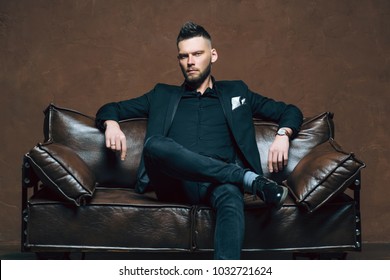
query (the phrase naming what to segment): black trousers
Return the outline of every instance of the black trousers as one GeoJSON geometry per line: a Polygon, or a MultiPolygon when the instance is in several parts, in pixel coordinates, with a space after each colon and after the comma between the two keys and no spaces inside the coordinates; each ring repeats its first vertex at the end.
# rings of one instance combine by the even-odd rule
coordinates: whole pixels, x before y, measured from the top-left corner
{"type": "Polygon", "coordinates": [[[145,167],[151,182],[156,192],[157,196],[160,200],[193,204],[205,204],[211,206],[216,212],[216,223],[214,237],[215,259],[239,259],[243,241],[245,229],[243,192],[242,190],[243,178],[246,170],[235,164],[228,163],[195,153],[185,148],[169,138],[162,136],[152,136],[146,140],[144,148],[144,155],[145,167]]]}

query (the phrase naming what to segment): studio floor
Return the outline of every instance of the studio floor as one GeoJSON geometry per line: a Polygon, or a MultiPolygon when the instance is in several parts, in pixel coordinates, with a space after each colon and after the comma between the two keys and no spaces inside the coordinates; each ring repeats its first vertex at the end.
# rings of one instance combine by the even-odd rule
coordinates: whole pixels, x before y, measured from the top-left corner
{"type": "MultiPolygon", "coordinates": [[[[85,254],[77,253],[73,253],[65,255],[59,254],[51,254],[43,255],[44,258],[53,259],[51,258],[57,259],[61,258],[66,259],[79,259],[100,260],[109,259],[113,260],[128,259],[137,259],[139,260],[146,259],[212,259],[212,253],[144,253],[138,252],[134,253],[102,253],[90,252],[85,254]]],[[[363,248],[361,252],[349,252],[346,256],[346,260],[390,260],[390,243],[363,243],[363,248]]],[[[337,259],[341,256],[338,254],[328,254],[322,255],[308,254],[304,255],[298,254],[274,252],[244,252],[242,256],[243,259],[267,259],[272,260],[307,259],[337,259]]],[[[0,245],[0,260],[34,260],[38,258],[35,253],[27,252],[21,252],[19,245],[0,245]]]]}

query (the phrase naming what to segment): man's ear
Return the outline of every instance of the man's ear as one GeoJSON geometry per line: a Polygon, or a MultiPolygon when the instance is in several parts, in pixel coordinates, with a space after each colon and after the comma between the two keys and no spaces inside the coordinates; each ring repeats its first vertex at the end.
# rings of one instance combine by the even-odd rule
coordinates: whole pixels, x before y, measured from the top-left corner
{"type": "Polygon", "coordinates": [[[212,49],[211,52],[211,63],[213,63],[217,61],[218,57],[218,55],[216,49],[212,49]]]}

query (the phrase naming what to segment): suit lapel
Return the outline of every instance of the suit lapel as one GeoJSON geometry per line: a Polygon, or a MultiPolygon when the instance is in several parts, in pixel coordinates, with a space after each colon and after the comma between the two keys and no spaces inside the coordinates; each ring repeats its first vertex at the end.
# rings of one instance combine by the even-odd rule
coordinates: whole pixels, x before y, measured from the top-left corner
{"type": "Polygon", "coordinates": [[[168,134],[168,131],[171,125],[179,103],[183,92],[183,87],[179,88],[180,89],[175,90],[169,94],[169,97],[168,106],[164,122],[164,128],[163,132],[165,136],[168,134]]]}
{"type": "Polygon", "coordinates": [[[260,174],[262,173],[260,161],[260,156],[258,153],[257,147],[255,139],[256,138],[251,115],[245,114],[243,110],[239,112],[234,113],[235,115],[233,117],[232,102],[232,97],[240,97],[239,101],[240,100],[244,100],[241,92],[234,92],[227,90],[222,86],[218,85],[217,89],[217,93],[221,102],[228,124],[230,128],[238,146],[246,160],[250,164],[254,171],[260,174]]]}
{"type": "Polygon", "coordinates": [[[219,87],[216,87],[216,91],[220,101],[226,118],[229,126],[232,130],[233,129],[232,120],[232,113],[231,106],[230,95],[225,93],[223,95],[219,87]]]}

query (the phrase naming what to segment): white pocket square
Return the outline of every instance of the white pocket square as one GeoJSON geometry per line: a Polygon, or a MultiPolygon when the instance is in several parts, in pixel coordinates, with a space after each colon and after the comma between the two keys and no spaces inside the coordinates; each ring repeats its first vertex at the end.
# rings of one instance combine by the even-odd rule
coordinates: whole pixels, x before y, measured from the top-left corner
{"type": "Polygon", "coordinates": [[[247,99],[240,97],[242,96],[238,96],[236,97],[232,97],[231,100],[232,106],[232,110],[234,110],[242,105],[244,105],[246,100],[247,99]]]}

